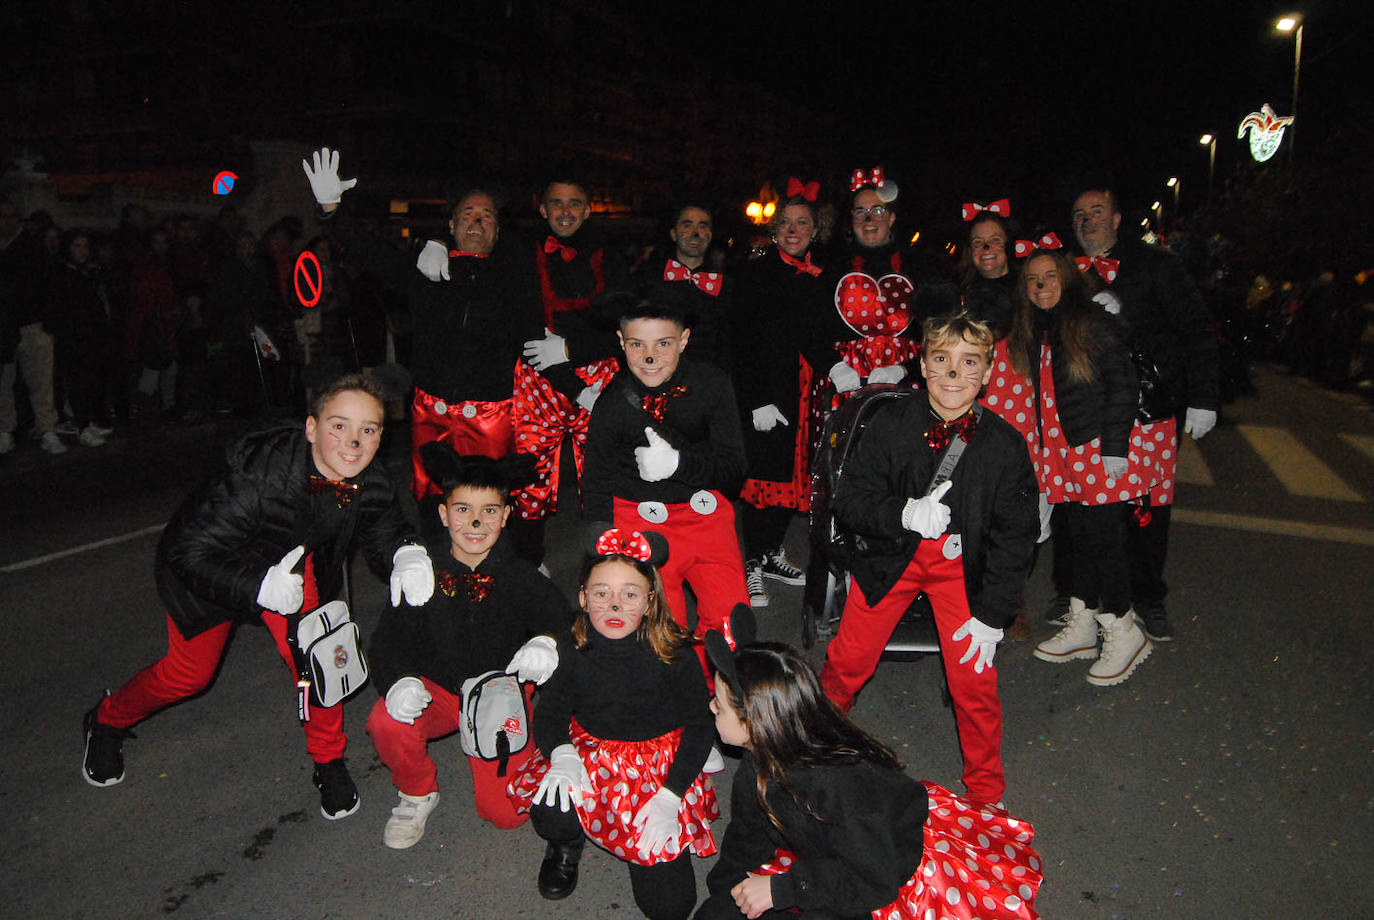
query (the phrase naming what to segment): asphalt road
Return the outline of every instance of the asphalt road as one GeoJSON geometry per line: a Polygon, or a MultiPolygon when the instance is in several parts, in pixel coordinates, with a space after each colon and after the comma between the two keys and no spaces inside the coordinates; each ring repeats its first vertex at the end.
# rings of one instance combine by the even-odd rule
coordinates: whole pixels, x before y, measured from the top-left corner
{"type": "MultiPolygon", "coordinates": [[[[1178,641],[1158,647],[1128,683],[1104,690],[1086,684],[1087,661],[1055,666],[1033,659],[1030,644],[1006,644],[999,653],[1009,810],[1033,823],[1046,869],[1038,906],[1045,918],[1369,917],[1358,881],[1374,872],[1374,717],[1366,620],[1374,579],[1374,416],[1365,404],[1271,372],[1259,375],[1259,395],[1228,407],[1221,428],[1184,451],[1169,571],[1178,641]]],[[[395,794],[361,726],[375,693],[367,688],[348,707],[350,763],[364,801],[358,814],[337,823],[322,819],[295,715],[293,689],[262,628],[241,627],[210,690],[145,722],[126,746],[127,780],[114,788],[94,789],[80,779],[80,718],[105,686],[116,686],[161,654],[166,637],[151,574],[156,531],[232,433],[204,426],[51,458],[28,445],[0,462],[0,614],[6,627],[0,662],[8,704],[0,715],[0,799],[9,824],[0,841],[5,917],[21,918],[636,917],[625,870],[612,856],[588,848],[578,892],[564,902],[541,901],[533,881],[544,846],[531,829],[499,832],[476,819],[456,737],[434,743],[443,799],[418,847],[389,851],[379,839],[395,794]]],[[[938,663],[885,662],[856,704],[855,717],[897,747],[912,775],[958,788],[959,760],[952,717],[942,705],[938,663]]],[[[764,637],[799,643],[801,589],[780,587],[760,621],[764,637]]],[[[557,584],[572,589],[575,521],[565,513],[549,525],[550,566],[557,584]]],[[[375,622],[384,591],[360,565],[355,576],[355,610],[365,630],[375,622]]],[[[1031,610],[1042,610],[1050,594],[1043,564],[1026,588],[1031,610]]],[[[801,522],[788,535],[794,558],[804,557],[801,522]]],[[[735,764],[727,758],[721,803],[735,764]]],[[[712,861],[699,860],[699,885],[712,861]]]]}

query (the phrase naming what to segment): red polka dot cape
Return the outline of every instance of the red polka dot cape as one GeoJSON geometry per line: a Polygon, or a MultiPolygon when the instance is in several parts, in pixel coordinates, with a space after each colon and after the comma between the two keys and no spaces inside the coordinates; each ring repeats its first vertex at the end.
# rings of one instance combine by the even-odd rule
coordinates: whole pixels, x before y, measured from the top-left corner
{"type": "MultiPolygon", "coordinates": [[[[588,774],[593,790],[575,805],[578,817],[587,836],[598,845],[627,862],[648,866],[673,860],[679,852],[693,852],[702,858],[716,853],[716,842],[710,826],[720,815],[715,789],[706,774],[699,774],[683,796],[679,811],[678,850],[643,859],[637,853],[639,831],[631,824],[636,813],[661,788],[678,748],[681,729],[644,741],[623,741],[596,738],[585,731],[574,719],[571,726],[571,740],[588,774]]],[[[517,812],[525,812],[550,764],[539,752],[526,762],[508,784],[508,793],[517,800],[517,812]]]]}

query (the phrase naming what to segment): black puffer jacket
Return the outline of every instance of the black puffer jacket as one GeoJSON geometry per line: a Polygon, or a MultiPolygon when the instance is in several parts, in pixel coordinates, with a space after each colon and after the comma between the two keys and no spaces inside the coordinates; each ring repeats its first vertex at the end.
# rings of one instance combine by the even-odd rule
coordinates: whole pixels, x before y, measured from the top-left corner
{"type": "Polygon", "coordinates": [[[419,542],[400,510],[390,479],[381,462],[376,460],[356,479],[361,489],[342,510],[331,493],[311,495],[306,491],[307,478],[315,469],[303,426],[295,424],[246,435],[227,450],[228,470],[206,482],[183,502],[162,534],[157,551],[155,573],[160,596],[179,631],[188,639],[215,625],[260,611],[256,598],[264,575],[289,551],[302,543],[313,557],[320,603],[337,598],[342,586],[342,567],[355,544],[379,577],[388,577],[394,552],[403,544],[419,542]]]}

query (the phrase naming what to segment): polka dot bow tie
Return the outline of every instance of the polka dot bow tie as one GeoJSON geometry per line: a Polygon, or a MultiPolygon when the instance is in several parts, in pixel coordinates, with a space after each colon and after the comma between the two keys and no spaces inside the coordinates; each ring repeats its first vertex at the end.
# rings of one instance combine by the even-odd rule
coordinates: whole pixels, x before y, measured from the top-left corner
{"type": "Polygon", "coordinates": [[[719,295],[722,285],[722,277],[720,273],[700,271],[694,271],[674,259],[669,259],[665,266],[663,281],[686,281],[694,284],[697,288],[714,297],[719,295]]]}

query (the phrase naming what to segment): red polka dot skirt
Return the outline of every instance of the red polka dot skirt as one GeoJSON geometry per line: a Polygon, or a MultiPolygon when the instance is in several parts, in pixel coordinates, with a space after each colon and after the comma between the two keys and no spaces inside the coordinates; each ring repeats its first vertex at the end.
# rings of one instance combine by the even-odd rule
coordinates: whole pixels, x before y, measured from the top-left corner
{"type": "Polygon", "coordinates": [[[803,513],[810,510],[810,495],[809,448],[811,437],[811,406],[813,373],[809,363],[799,356],[798,386],[800,395],[796,418],[800,420],[795,432],[792,476],[788,483],[746,478],[739,495],[746,502],[758,508],[779,507],[793,509],[803,513]]]}

